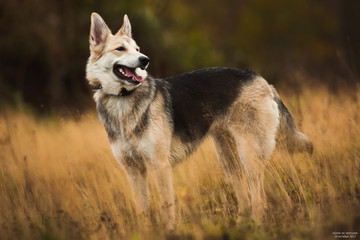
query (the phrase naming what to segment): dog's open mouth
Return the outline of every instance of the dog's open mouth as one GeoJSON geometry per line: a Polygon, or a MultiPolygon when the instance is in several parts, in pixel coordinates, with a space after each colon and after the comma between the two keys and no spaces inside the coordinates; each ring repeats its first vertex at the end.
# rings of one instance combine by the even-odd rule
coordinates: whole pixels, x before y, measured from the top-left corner
{"type": "Polygon", "coordinates": [[[121,65],[114,64],[113,71],[115,75],[121,79],[125,80],[130,83],[138,85],[143,79],[142,77],[137,75],[135,71],[136,70],[135,68],[131,68],[121,65]]]}

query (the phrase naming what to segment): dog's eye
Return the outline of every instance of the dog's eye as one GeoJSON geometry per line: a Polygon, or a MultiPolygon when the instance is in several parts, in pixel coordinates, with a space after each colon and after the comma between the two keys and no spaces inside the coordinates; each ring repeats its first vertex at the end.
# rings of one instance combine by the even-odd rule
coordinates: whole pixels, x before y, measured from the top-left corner
{"type": "Polygon", "coordinates": [[[125,51],[126,49],[124,47],[120,47],[115,50],[121,51],[125,51]]]}
{"type": "Polygon", "coordinates": [[[141,50],[138,48],[136,48],[136,51],[139,52],[141,50]]]}

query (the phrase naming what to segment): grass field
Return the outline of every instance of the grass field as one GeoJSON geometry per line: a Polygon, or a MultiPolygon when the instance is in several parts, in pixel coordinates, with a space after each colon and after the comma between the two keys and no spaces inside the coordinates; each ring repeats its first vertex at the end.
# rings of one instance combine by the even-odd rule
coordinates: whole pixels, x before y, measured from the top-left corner
{"type": "Polygon", "coordinates": [[[268,207],[264,223],[259,226],[248,219],[237,221],[237,204],[232,186],[228,183],[217,161],[211,141],[206,141],[198,151],[188,160],[174,169],[174,177],[178,208],[177,212],[178,220],[177,229],[171,234],[165,233],[159,224],[158,203],[159,196],[154,193],[154,183],[150,183],[151,201],[151,222],[136,216],[130,188],[124,173],[113,157],[108,145],[106,133],[94,112],[84,113],[80,119],[64,119],[57,117],[42,119],[20,110],[3,110],[0,114],[0,239],[220,239],[335,239],[333,232],[358,232],[355,239],[360,239],[360,92],[349,95],[345,91],[331,94],[324,86],[292,94],[279,91],[285,103],[289,108],[299,128],[313,140],[315,150],[313,157],[300,154],[292,156],[278,149],[267,164],[267,172],[265,180],[265,188],[268,198],[268,207]]]}

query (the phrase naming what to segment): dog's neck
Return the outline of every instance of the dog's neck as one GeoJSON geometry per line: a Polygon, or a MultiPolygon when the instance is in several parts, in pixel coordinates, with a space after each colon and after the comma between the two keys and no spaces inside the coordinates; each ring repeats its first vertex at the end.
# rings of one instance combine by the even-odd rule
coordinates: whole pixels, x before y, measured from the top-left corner
{"type": "Polygon", "coordinates": [[[134,92],[136,88],[135,88],[131,90],[127,90],[126,88],[122,88],[119,93],[118,96],[128,96],[134,92]]]}
{"type": "Polygon", "coordinates": [[[93,96],[96,103],[100,122],[104,125],[110,139],[116,138],[116,136],[121,138],[133,136],[133,130],[145,119],[142,117],[148,109],[156,94],[155,87],[152,79],[148,78],[148,81],[143,83],[142,86],[147,86],[128,90],[123,87],[118,90],[118,94],[114,93],[108,93],[99,87],[93,96]]]}
{"type": "Polygon", "coordinates": [[[100,84],[95,86],[94,85],[93,90],[98,91],[102,91],[105,95],[112,96],[118,96],[116,97],[124,96],[128,96],[132,94],[136,89],[137,88],[134,88],[130,90],[128,90],[124,87],[122,87],[118,93],[118,94],[107,93],[103,91],[103,89],[101,85],[100,84]]]}

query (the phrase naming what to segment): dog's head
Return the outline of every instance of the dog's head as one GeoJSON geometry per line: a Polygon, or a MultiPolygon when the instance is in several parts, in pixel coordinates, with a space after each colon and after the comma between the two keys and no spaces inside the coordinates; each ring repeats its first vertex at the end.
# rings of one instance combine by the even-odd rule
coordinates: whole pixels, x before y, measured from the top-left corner
{"type": "Polygon", "coordinates": [[[113,35],[101,16],[96,13],[92,13],[91,18],[91,24],[89,40],[90,44],[90,56],[87,64],[86,73],[90,85],[100,88],[107,94],[117,95],[124,88],[129,91],[133,90],[140,85],[146,79],[147,75],[146,69],[150,60],[147,56],[141,53],[139,48],[135,41],[132,39],[131,26],[127,15],[125,15],[123,25],[117,33],[113,35]]]}

